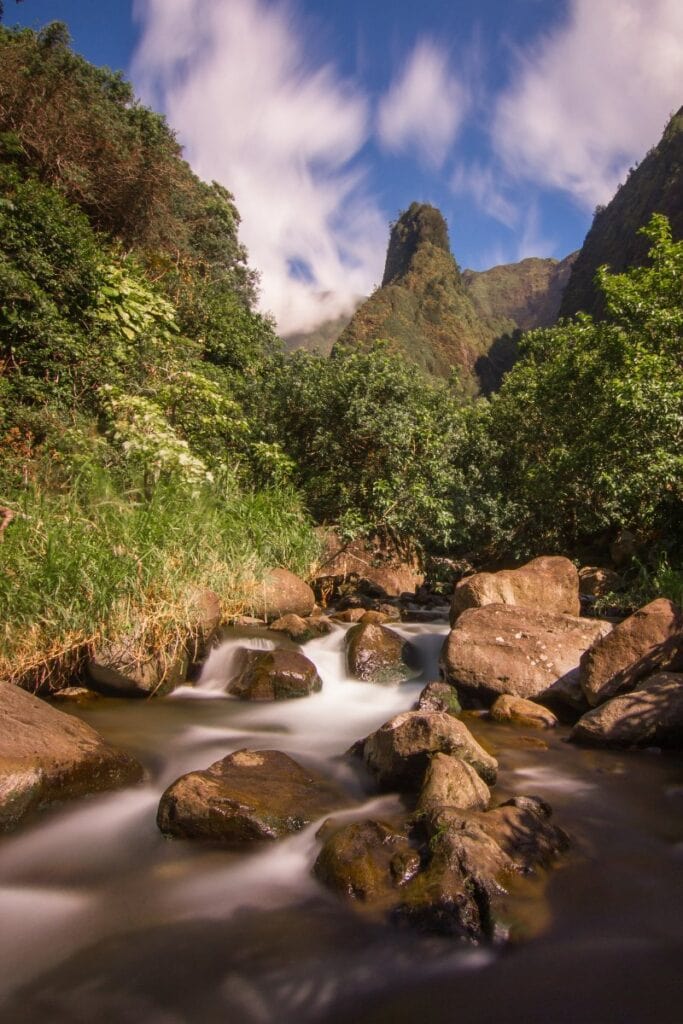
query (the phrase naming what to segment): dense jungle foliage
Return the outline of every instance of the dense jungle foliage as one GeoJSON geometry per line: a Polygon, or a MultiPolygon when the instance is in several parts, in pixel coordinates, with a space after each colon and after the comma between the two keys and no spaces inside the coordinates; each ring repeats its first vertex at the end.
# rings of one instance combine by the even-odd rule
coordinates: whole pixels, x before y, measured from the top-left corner
{"type": "Polygon", "coordinates": [[[586,315],[525,336],[520,360],[492,399],[465,400],[459,382],[429,379],[379,341],[366,351],[341,351],[332,359],[309,353],[285,354],[270,319],[255,310],[257,278],[238,239],[239,215],[228,191],[195,178],[163,118],[139,104],[122,76],[90,65],[71,51],[65,27],[54,23],[41,32],[0,28],[0,496],[4,572],[0,580],[0,612],[5,637],[0,672],[18,671],[52,653],[125,629],[137,616],[172,625],[183,609],[187,586],[212,586],[226,597],[226,610],[239,608],[244,581],[276,563],[304,572],[316,553],[314,522],[337,523],[350,533],[381,525],[416,538],[427,551],[466,553],[476,560],[507,559],[605,541],[624,526],[675,565],[681,536],[683,385],[683,243],[673,241],[665,217],[654,217],[648,229],[650,262],[621,275],[600,274],[609,314],[598,324],[586,315]]]}

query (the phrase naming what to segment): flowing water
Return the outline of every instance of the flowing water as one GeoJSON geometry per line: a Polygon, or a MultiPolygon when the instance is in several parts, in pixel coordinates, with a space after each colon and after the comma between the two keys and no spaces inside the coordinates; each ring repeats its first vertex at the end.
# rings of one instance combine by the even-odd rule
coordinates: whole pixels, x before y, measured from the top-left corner
{"type": "Polygon", "coordinates": [[[433,677],[446,625],[403,625],[399,630],[418,645],[424,666],[421,680],[391,689],[352,681],[345,675],[342,627],[305,647],[323,679],[323,691],[306,699],[267,705],[240,703],[222,692],[237,645],[269,647],[268,639],[236,634],[211,654],[198,684],[150,703],[104,700],[74,711],[112,742],[140,758],[147,771],[147,784],[62,808],[0,844],[0,1017],[9,1022],[164,1024],[251,1022],[496,1022],[592,1024],[672,1024],[683,1019],[683,758],[654,751],[631,753],[580,750],[566,744],[566,727],[549,734],[471,719],[472,730],[499,759],[501,771],[494,795],[500,801],[516,793],[536,793],[552,803],[556,819],[572,836],[572,851],[549,877],[544,900],[534,902],[533,920],[518,923],[534,937],[509,949],[470,948],[364,919],[318,885],[309,870],[318,850],[317,823],[285,841],[245,854],[163,839],[154,822],[162,789],[184,772],[203,767],[241,747],[276,748],[354,788],[364,806],[352,816],[389,814],[398,808],[397,797],[364,795],[342,755],[352,742],[413,703],[424,681],[433,677]]]}

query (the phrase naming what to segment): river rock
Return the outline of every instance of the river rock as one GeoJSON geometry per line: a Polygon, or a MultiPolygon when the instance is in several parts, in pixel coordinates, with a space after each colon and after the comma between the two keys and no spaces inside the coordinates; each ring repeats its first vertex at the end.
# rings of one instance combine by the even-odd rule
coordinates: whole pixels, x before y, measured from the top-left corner
{"type": "Polygon", "coordinates": [[[528,698],[552,696],[553,685],[564,685],[563,677],[577,672],[581,655],[597,640],[610,632],[611,625],[600,620],[543,612],[532,609],[491,603],[485,607],[468,609],[461,614],[446,640],[441,656],[441,669],[444,679],[456,688],[461,699],[466,698],[475,702],[489,702],[502,693],[528,698]]]}
{"type": "Polygon", "coordinates": [[[15,828],[31,813],[42,810],[52,804],[136,783],[142,778],[143,767],[131,756],[106,744],[96,731],[76,718],[52,707],[41,700],[8,683],[0,682],[0,831],[9,831],[15,828]]]}
{"type": "Polygon", "coordinates": [[[359,747],[366,765],[382,789],[415,790],[420,788],[425,778],[432,756],[438,753],[450,754],[460,758],[472,766],[485,782],[492,784],[496,780],[497,761],[484,750],[461,721],[445,713],[410,711],[395,716],[366,738],[359,747]]]}
{"type": "Polygon", "coordinates": [[[620,623],[606,636],[591,646],[582,656],[580,666],[580,682],[587,701],[592,706],[598,705],[616,694],[633,688],[639,680],[649,675],[658,667],[668,667],[661,664],[661,656],[666,654],[665,644],[683,631],[683,614],[669,599],[661,598],[648,604],[620,623]]]}
{"type": "Polygon", "coordinates": [[[359,622],[363,618],[367,611],[366,607],[361,606],[357,607],[348,608],[334,612],[330,617],[337,622],[354,624],[359,622]]]}
{"type": "Polygon", "coordinates": [[[465,610],[495,604],[519,606],[557,614],[576,616],[580,614],[579,581],[577,569],[569,559],[558,556],[537,558],[516,570],[505,570],[495,573],[479,573],[461,580],[456,586],[451,603],[451,626],[465,610]]]}
{"type": "Polygon", "coordinates": [[[493,704],[490,711],[491,717],[497,722],[511,722],[536,728],[551,728],[557,725],[557,718],[551,710],[526,699],[508,694],[502,694],[493,704]]]}
{"type": "Polygon", "coordinates": [[[486,810],[490,801],[490,791],[471,765],[460,758],[436,752],[429,764],[416,809],[421,814],[432,813],[445,807],[455,807],[461,809],[486,810]]]}
{"type": "Polygon", "coordinates": [[[443,712],[456,716],[460,714],[462,710],[455,689],[447,683],[440,681],[432,681],[425,686],[419,696],[414,709],[427,712],[443,712]]]}
{"type": "Polygon", "coordinates": [[[261,841],[271,841],[299,830],[318,818],[351,804],[351,800],[337,785],[311,770],[303,767],[287,755],[277,750],[252,750],[242,749],[216,762],[205,770],[191,772],[176,780],[164,793],[159,804],[157,825],[164,834],[178,838],[214,840],[233,845],[261,841]]]}
{"type": "Polygon", "coordinates": [[[249,600],[252,615],[267,622],[271,622],[290,614],[294,614],[306,619],[314,611],[315,599],[313,591],[309,585],[287,569],[277,568],[270,571],[261,583],[256,586],[249,600]]]}
{"type": "Polygon", "coordinates": [[[411,643],[392,630],[374,623],[359,623],[351,628],[346,635],[346,657],[349,674],[355,678],[365,681],[384,684],[398,683],[419,673],[415,649],[411,643]]]}
{"type": "Polygon", "coordinates": [[[227,691],[243,700],[258,701],[272,701],[304,697],[322,689],[322,681],[313,663],[299,651],[284,649],[265,651],[241,649],[237,663],[238,667],[238,675],[227,685],[227,691]]]}
{"type": "Polygon", "coordinates": [[[333,627],[326,616],[311,616],[306,619],[294,614],[289,614],[279,618],[270,624],[270,630],[284,634],[295,643],[303,644],[316,637],[327,635],[333,627]]]}
{"type": "Polygon", "coordinates": [[[396,898],[396,891],[416,874],[420,867],[420,854],[411,844],[406,833],[382,821],[366,820],[351,823],[336,830],[325,842],[314,864],[314,873],[318,879],[338,894],[367,903],[390,905],[396,898]]]}
{"type": "Polygon", "coordinates": [[[185,682],[190,662],[190,653],[185,642],[179,638],[165,649],[153,651],[144,649],[140,650],[133,637],[126,640],[115,642],[99,641],[87,666],[87,673],[90,687],[105,696],[132,698],[146,698],[166,695],[185,682]]]}
{"type": "Polygon", "coordinates": [[[642,747],[655,746],[683,749],[683,674],[663,672],[652,676],[629,693],[615,697],[584,715],[575,725],[570,735],[570,740],[576,743],[614,747],[642,747]]]}
{"type": "Polygon", "coordinates": [[[425,581],[416,552],[410,543],[401,541],[387,533],[378,533],[366,538],[358,538],[345,543],[334,529],[320,528],[319,533],[324,549],[318,566],[313,577],[313,584],[322,601],[326,603],[339,593],[340,586],[351,581],[365,593],[390,597],[397,597],[404,593],[413,593],[425,581]]]}

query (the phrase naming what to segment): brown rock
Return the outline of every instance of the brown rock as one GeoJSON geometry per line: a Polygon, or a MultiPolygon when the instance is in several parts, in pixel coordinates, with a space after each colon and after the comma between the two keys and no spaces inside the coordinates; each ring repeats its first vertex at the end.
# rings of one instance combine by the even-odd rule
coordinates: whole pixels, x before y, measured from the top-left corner
{"type": "Polygon", "coordinates": [[[462,710],[455,689],[447,683],[440,681],[434,681],[427,684],[420,693],[417,703],[414,709],[429,712],[443,712],[456,716],[460,714],[462,710]]]}
{"type": "Polygon", "coordinates": [[[318,818],[349,805],[351,801],[338,786],[314,772],[304,768],[284,753],[274,750],[243,750],[231,754],[202,771],[196,771],[181,777],[164,792],[159,805],[157,824],[163,833],[174,837],[213,840],[236,845],[258,841],[271,841],[299,830],[318,818]]]}
{"type": "Polygon", "coordinates": [[[496,760],[484,750],[461,721],[443,713],[408,711],[394,717],[365,739],[361,747],[362,755],[367,766],[383,789],[414,790],[422,786],[433,755],[440,753],[455,755],[472,766],[485,782],[492,784],[495,780],[498,766],[496,760]]]}
{"type": "Polygon", "coordinates": [[[330,617],[335,621],[346,623],[358,623],[365,615],[368,611],[363,607],[354,607],[332,613],[330,617]]]}
{"type": "Polygon", "coordinates": [[[584,715],[575,725],[570,735],[570,740],[577,743],[614,747],[639,747],[656,746],[683,749],[683,674],[662,672],[652,676],[629,693],[615,697],[584,715]]]}
{"type": "Polygon", "coordinates": [[[580,611],[578,571],[570,560],[560,556],[537,558],[516,570],[505,570],[495,573],[480,573],[464,579],[456,585],[451,606],[451,625],[454,625],[461,613],[470,608],[477,608],[492,604],[501,604],[536,609],[550,613],[578,616],[580,611]]]}
{"type": "Polygon", "coordinates": [[[420,794],[416,811],[423,814],[447,807],[455,807],[461,809],[484,810],[488,807],[490,799],[490,791],[471,765],[460,758],[437,752],[431,759],[420,794]]]}
{"type": "Polygon", "coordinates": [[[579,582],[580,594],[592,597],[602,597],[610,593],[623,589],[624,585],[623,578],[616,572],[608,568],[586,566],[579,569],[579,582]]]}
{"type": "Polygon", "coordinates": [[[383,612],[368,609],[359,621],[362,624],[368,624],[381,625],[391,621],[390,617],[383,612]]]}
{"type": "Polygon", "coordinates": [[[381,821],[367,820],[350,823],[337,830],[326,840],[313,868],[315,875],[331,889],[350,898],[377,905],[390,905],[396,898],[396,891],[416,874],[420,867],[420,857],[405,833],[381,821]]]}
{"type": "Polygon", "coordinates": [[[273,631],[282,633],[290,638],[293,642],[302,644],[315,637],[323,634],[326,622],[329,631],[329,624],[326,619],[321,620],[312,618],[304,619],[294,614],[288,614],[272,622],[269,627],[273,631]]]}
{"type": "Polygon", "coordinates": [[[96,731],[76,718],[52,707],[41,700],[8,683],[0,682],[0,831],[9,831],[15,828],[31,813],[42,810],[52,804],[132,784],[140,780],[143,773],[141,765],[129,755],[106,744],[96,731]]]}
{"type": "Polygon", "coordinates": [[[312,589],[308,584],[286,569],[277,568],[270,571],[265,578],[255,589],[250,599],[251,612],[254,617],[270,622],[289,614],[294,614],[306,619],[312,613],[315,605],[315,597],[312,589]]]}
{"type": "Polygon", "coordinates": [[[359,623],[348,631],[345,638],[347,663],[349,674],[358,679],[375,683],[388,684],[396,683],[419,674],[419,667],[413,645],[395,632],[383,626],[370,623],[359,623]]]}
{"type": "Polygon", "coordinates": [[[539,728],[551,728],[557,725],[557,718],[550,710],[526,699],[508,694],[502,694],[493,704],[490,712],[493,719],[499,722],[514,722],[524,726],[539,728]]]}
{"type": "Polygon", "coordinates": [[[146,698],[166,695],[185,682],[190,662],[190,654],[186,643],[180,638],[164,650],[139,650],[134,636],[126,640],[114,642],[101,641],[87,665],[87,673],[90,687],[105,696],[135,698],[146,698]]]}
{"type": "Polygon", "coordinates": [[[373,593],[396,597],[406,592],[413,593],[424,581],[417,556],[409,543],[402,543],[389,535],[375,534],[368,538],[358,538],[345,544],[334,530],[322,527],[319,532],[325,549],[313,578],[314,585],[324,601],[328,601],[345,581],[354,580],[362,587],[365,583],[373,593]]]}
{"type": "Polygon", "coordinates": [[[238,675],[228,684],[227,691],[243,700],[260,701],[282,700],[303,697],[319,691],[322,687],[322,682],[313,663],[300,652],[284,649],[278,649],[271,651],[258,651],[241,649],[238,665],[238,675]]]}
{"type": "Polygon", "coordinates": [[[462,613],[446,640],[441,656],[441,669],[444,679],[456,688],[460,697],[485,703],[503,692],[528,698],[552,695],[553,686],[564,685],[564,677],[577,672],[580,658],[587,648],[611,629],[610,624],[597,620],[543,612],[526,608],[492,604],[484,607],[469,609],[462,613]]]}
{"type": "Polygon", "coordinates": [[[593,644],[582,656],[580,667],[580,683],[588,703],[593,707],[617,694],[633,688],[639,680],[650,674],[661,665],[661,659],[666,656],[666,644],[683,630],[683,617],[680,610],[668,599],[660,598],[648,604],[614,627],[610,634],[593,644]]]}

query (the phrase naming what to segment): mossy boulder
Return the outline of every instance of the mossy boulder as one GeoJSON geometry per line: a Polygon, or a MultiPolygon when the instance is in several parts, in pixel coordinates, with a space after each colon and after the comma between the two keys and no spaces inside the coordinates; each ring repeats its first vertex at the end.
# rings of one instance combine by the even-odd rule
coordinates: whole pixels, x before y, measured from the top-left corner
{"type": "Polygon", "coordinates": [[[314,873],[322,882],[338,894],[376,905],[389,905],[396,900],[396,890],[412,878],[420,869],[420,856],[405,832],[379,820],[365,820],[348,824],[335,831],[327,839],[314,865],[314,873]]]}

